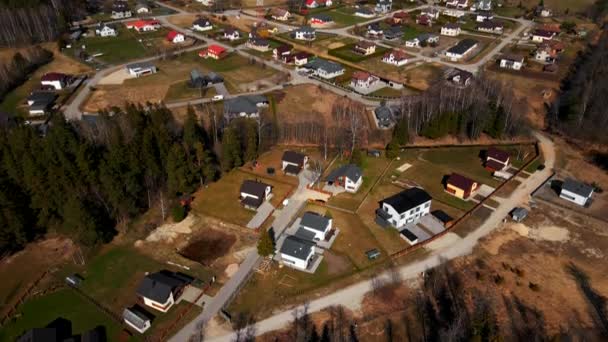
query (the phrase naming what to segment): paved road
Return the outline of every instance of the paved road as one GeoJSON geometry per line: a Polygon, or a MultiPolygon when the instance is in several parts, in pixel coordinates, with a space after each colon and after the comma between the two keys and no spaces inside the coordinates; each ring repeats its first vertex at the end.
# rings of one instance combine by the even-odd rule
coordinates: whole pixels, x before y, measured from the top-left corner
{"type": "MultiPolygon", "coordinates": [[[[464,238],[458,240],[451,244],[443,244],[441,240],[450,237],[448,235],[441,239],[435,241],[428,245],[427,249],[432,251],[431,255],[423,260],[400,268],[399,273],[403,280],[416,278],[423,272],[439,265],[446,260],[449,260],[470,254],[481,238],[489,234],[502,225],[502,221],[513,208],[529,201],[531,193],[545,181],[551,175],[555,160],[555,146],[549,138],[539,133],[534,133],[540,144],[545,161],[546,168],[533,174],[528,178],[512,193],[510,197],[506,198],[482,225],[464,238]]],[[[323,297],[308,302],[308,312],[315,312],[336,305],[342,305],[350,308],[357,309],[366,293],[370,291],[372,287],[371,280],[366,280],[350,286],[323,297]]],[[[261,335],[267,332],[279,329],[290,323],[293,318],[292,313],[294,308],[291,308],[261,321],[256,323],[256,334],[261,335]]],[[[207,336],[207,341],[220,342],[233,340],[235,334],[229,334],[224,336],[214,337],[207,336]]],[[[389,279],[390,275],[386,272],[380,276],[389,279]]]]}

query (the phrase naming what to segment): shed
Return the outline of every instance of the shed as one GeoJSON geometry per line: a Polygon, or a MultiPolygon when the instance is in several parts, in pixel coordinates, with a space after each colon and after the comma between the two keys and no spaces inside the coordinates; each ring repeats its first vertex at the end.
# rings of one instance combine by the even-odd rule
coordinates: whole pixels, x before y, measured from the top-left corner
{"type": "Polygon", "coordinates": [[[527,216],[529,212],[528,211],[527,209],[520,207],[516,207],[511,211],[511,215],[512,219],[516,221],[516,222],[520,222],[524,220],[527,216]]]}

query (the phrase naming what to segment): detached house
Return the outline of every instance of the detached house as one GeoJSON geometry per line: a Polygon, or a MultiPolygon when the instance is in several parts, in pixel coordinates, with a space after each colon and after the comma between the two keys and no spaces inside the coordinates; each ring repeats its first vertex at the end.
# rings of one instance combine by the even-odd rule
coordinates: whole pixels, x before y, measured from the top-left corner
{"type": "Polygon", "coordinates": [[[488,11],[492,10],[492,0],[479,0],[473,4],[470,9],[473,11],[488,11]]]}
{"type": "Polygon", "coordinates": [[[307,64],[309,59],[309,58],[313,57],[313,55],[306,52],[300,52],[295,54],[294,55],[293,53],[292,58],[289,62],[289,63],[293,62],[296,66],[302,66],[307,64]]]}
{"type": "Polygon", "coordinates": [[[384,32],[380,24],[376,22],[375,23],[369,24],[367,28],[367,36],[374,38],[377,38],[382,37],[384,32]]]}
{"type": "Polygon", "coordinates": [[[438,9],[428,7],[426,8],[421,10],[421,16],[426,16],[431,19],[433,20],[437,20],[439,18],[440,12],[438,9]]]}
{"type": "Polygon", "coordinates": [[[496,34],[502,34],[502,33],[504,29],[504,25],[496,21],[490,20],[481,23],[477,25],[477,30],[481,32],[491,33],[496,34]]]}
{"type": "Polygon", "coordinates": [[[505,55],[500,58],[499,65],[502,68],[514,70],[519,70],[523,67],[524,61],[524,57],[516,55],[505,55]]]}
{"type": "Polygon", "coordinates": [[[145,3],[140,2],[140,3],[137,4],[135,8],[136,13],[141,14],[146,14],[150,12],[150,10],[149,6],[145,3]]]}
{"type": "Polygon", "coordinates": [[[309,70],[315,75],[322,78],[327,79],[331,79],[339,76],[344,74],[345,70],[343,66],[337,63],[319,58],[316,58],[302,67],[309,70]]]}
{"type": "Polygon", "coordinates": [[[470,72],[461,69],[455,68],[454,69],[447,73],[446,80],[447,80],[453,84],[460,87],[464,87],[468,86],[473,78],[473,74],[470,72]]]}
{"type": "Polygon", "coordinates": [[[445,3],[446,7],[456,8],[461,9],[465,9],[469,6],[468,1],[469,0],[447,0],[445,3]]]}
{"type": "Polygon", "coordinates": [[[270,48],[270,43],[268,40],[261,38],[255,37],[249,38],[246,44],[247,47],[258,51],[265,52],[269,50],[270,48]]]}
{"type": "Polygon", "coordinates": [[[287,174],[294,175],[294,176],[299,174],[301,170],[305,168],[308,162],[308,156],[294,151],[285,151],[282,157],[282,170],[287,174]]]}
{"type": "Polygon", "coordinates": [[[447,24],[441,27],[441,35],[450,36],[458,36],[461,32],[461,30],[460,25],[453,23],[447,23],[447,24]]]}
{"type": "Polygon", "coordinates": [[[396,13],[394,13],[392,18],[392,22],[396,24],[403,24],[409,17],[409,13],[401,11],[396,13]]]}
{"type": "Polygon", "coordinates": [[[41,77],[41,86],[48,86],[52,87],[56,90],[60,90],[66,87],[70,82],[70,76],[62,73],[53,72],[45,74],[41,77]]]}
{"type": "Polygon", "coordinates": [[[316,32],[315,29],[309,26],[303,26],[293,31],[292,36],[293,38],[297,40],[301,40],[310,41],[315,40],[316,36],[316,32]]]}
{"type": "Polygon", "coordinates": [[[457,44],[446,51],[446,56],[452,61],[458,61],[460,60],[472,52],[476,48],[478,43],[476,40],[467,38],[462,40],[457,44]]]}
{"type": "Polygon", "coordinates": [[[112,6],[111,14],[111,18],[114,19],[122,19],[131,17],[132,15],[127,1],[115,1],[112,6]]]}
{"type": "Polygon", "coordinates": [[[272,19],[279,21],[288,21],[291,17],[291,15],[289,11],[281,8],[273,8],[270,13],[272,19]]]}
{"type": "Polygon", "coordinates": [[[312,9],[320,7],[328,7],[332,6],[333,3],[332,0],[306,0],[305,5],[307,8],[312,9]]]}
{"type": "Polygon", "coordinates": [[[376,118],[377,122],[378,128],[382,129],[386,129],[392,127],[395,122],[395,117],[393,108],[392,108],[387,105],[383,105],[385,106],[380,106],[374,109],[374,114],[376,118]]]}
{"type": "Polygon", "coordinates": [[[291,54],[292,48],[290,45],[283,44],[273,49],[273,58],[277,60],[281,60],[282,58],[291,54]]]}
{"type": "Polygon", "coordinates": [[[366,7],[359,7],[355,12],[355,16],[366,18],[373,18],[375,15],[374,11],[366,7]]]}
{"type": "Polygon", "coordinates": [[[260,207],[262,203],[270,198],[272,190],[272,186],[261,182],[249,180],[245,180],[242,184],[240,188],[240,203],[245,207],[249,209],[256,210],[260,207]]]}
{"type": "Polygon", "coordinates": [[[260,112],[260,108],[267,107],[269,103],[268,99],[264,96],[260,95],[244,95],[229,99],[224,101],[224,117],[227,122],[239,117],[254,118],[259,117],[260,112]]]}
{"type": "Polygon", "coordinates": [[[385,31],[384,32],[384,39],[390,41],[398,39],[401,39],[403,36],[403,32],[400,26],[391,26],[385,31]]]}
{"type": "Polygon", "coordinates": [[[327,25],[333,23],[333,18],[329,15],[322,13],[318,14],[312,15],[308,22],[312,25],[314,25],[320,26],[327,25]]]}
{"type": "Polygon", "coordinates": [[[101,24],[96,27],[95,32],[96,35],[102,37],[114,37],[118,35],[118,33],[115,27],[105,24],[101,25],[101,24]]]}
{"type": "Polygon", "coordinates": [[[181,294],[184,288],[191,283],[193,279],[185,275],[166,271],[161,271],[156,273],[148,274],[140,283],[136,294],[144,301],[144,304],[161,312],[166,312],[170,309],[181,294]]]}
{"type": "Polygon", "coordinates": [[[570,178],[566,178],[563,183],[560,192],[560,198],[570,201],[581,206],[585,206],[590,204],[594,190],[594,188],[584,183],[575,180],[570,178]]]}
{"type": "Polygon", "coordinates": [[[212,58],[218,60],[224,57],[227,53],[226,49],[218,45],[209,45],[208,48],[199,52],[199,56],[205,58],[212,58]]]}
{"type": "Polygon", "coordinates": [[[485,168],[490,171],[500,171],[504,170],[509,166],[510,162],[510,157],[509,153],[503,150],[492,147],[487,150],[486,154],[485,163],[485,168]]]}
{"type": "Polygon", "coordinates": [[[160,28],[161,27],[160,22],[159,22],[155,20],[135,20],[137,21],[132,21],[125,24],[128,30],[129,29],[134,29],[139,33],[143,32],[154,31],[160,28]]]}
{"type": "Polygon", "coordinates": [[[456,173],[452,173],[447,180],[446,185],[446,191],[451,194],[458,198],[463,199],[468,199],[473,192],[478,188],[479,184],[473,180],[461,175],[456,173]]]}
{"type": "Polygon", "coordinates": [[[481,23],[482,22],[495,19],[494,18],[494,14],[488,11],[480,11],[476,13],[476,21],[481,23]]]}
{"type": "Polygon", "coordinates": [[[354,52],[361,55],[367,56],[375,53],[376,51],[376,44],[373,43],[368,41],[360,41],[354,45],[353,52],[354,52]]]}
{"type": "Polygon", "coordinates": [[[464,17],[466,13],[464,11],[450,8],[443,10],[443,15],[456,18],[460,18],[464,17]]]}
{"type": "Polygon", "coordinates": [[[200,31],[201,32],[211,30],[213,29],[213,26],[210,20],[201,17],[195,20],[192,25],[192,29],[196,31],[200,31]]]}
{"type": "Polygon", "coordinates": [[[409,223],[414,223],[420,220],[421,217],[430,213],[430,210],[432,198],[427,192],[419,188],[410,188],[379,202],[380,207],[376,211],[376,223],[383,227],[387,227],[391,226],[395,228],[399,229],[409,223]]]}
{"type": "Polygon", "coordinates": [[[230,27],[224,30],[223,38],[228,40],[233,41],[241,39],[242,37],[240,33],[237,29],[230,27]]]}
{"type": "Polygon", "coordinates": [[[562,51],[557,48],[556,49],[556,45],[561,47],[561,43],[559,44],[549,44],[549,42],[541,44],[536,50],[535,53],[535,60],[545,63],[550,63],[554,62],[557,57],[558,53],[562,51]]]}
{"type": "Polygon", "coordinates": [[[375,11],[378,13],[387,13],[391,11],[392,9],[392,0],[377,0],[376,2],[375,11]]]}
{"type": "Polygon", "coordinates": [[[533,42],[537,42],[542,43],[546,41],[551,40],[556,34],[556,33],[549,31],[545,30],[537,29],[532,34],[531,38],[533,42]]]}
{"type": "Polygon", "coordinates": [[[183,34],[176,31],[170,31],[167,35],[166,40],[174,44],[177,44],[182,43],[185,41],[185,37],[183,34]]]}
{"type": "Polygon", "coordinates": [[[418,15],[416,19],[416,23],[423,26],[432,26],[432,20],[429,16],[425,15],[418,15]]]}
{"type": "Polygon", "coordinates": [[[54,92],[35,91],[30,94],[27,98],[27,103],[29,107],[28,111],[30,115],[43,115],[49,112],[54,105],[56,100],[58,96],[54,92]]]}
{"type": "Polygon", "coordinates": [[[379,82],[379,78],[367,72],[361,71],[355,71],[352,76],[350,86],[353,88],[366,89],[375,86],[379,82]]]}
{"type": "Polygon", "coordinates": [[[149,62],[140,62],[142,63],[137,63],[129,64],[126,66],[128,73],[132,76],[136,77],[140,77],[148,74],[152,74],[157,72],[157,69],[155,65],[149,62]]]}
{"type": "Polygon", "coordinates": [[[311,264],[315,251],[315,245],[313,242],[298,238],[294,236],[287,236],[284,241],[278,253],[280,255],[281,261],[286,265],[301,270],[306,270],[311,264]]]}
{"type": "Polygon", "coordinates": [[[356,193],[362,184],[363,183],[362,172],[361,168],[353,164],[346,164],[336,169],[329,174],[326,179],[327,184],[331,186],[343,187],[345,191],[351,193],[356,193]]]}
{"type": "MultiPolygon", "coordinates": [[[[332,219],[313,212],[305,212],[300,221],[299,225],[299,229],[305,230],[315,235],[311,235],[313,241],[324,241],[332,228],[333,219],[332,219]]],[[[304,234],[300,235],[304,237],[304,234]]]]}
{"type": "Polygon", "coordinates": [[[150,314],[138,305],[135,305],[129,308],[125,308],[123,311],[122,317],[125,323],[140,333],[143,333],[151,327],[151,321],[150,314]]]}
{"type": "Polygon", "coordinates": [[[393,50],[389,52],[388,52],[383,56],[382,61],[385,63],[394,65],[399,67],[404,65],[408,63],[410,56],[406,53],[404,51],[398,50],[393,50]]]}

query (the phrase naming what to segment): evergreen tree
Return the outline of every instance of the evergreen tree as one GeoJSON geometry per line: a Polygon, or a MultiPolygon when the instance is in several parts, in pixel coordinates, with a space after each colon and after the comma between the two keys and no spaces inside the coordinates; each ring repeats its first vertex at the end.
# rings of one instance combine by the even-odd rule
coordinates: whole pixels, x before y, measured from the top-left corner
{"type": "Polygon", "coordinates": [[[265,230],[261,232],[260,239],[258,240],[257,249],[258,253],[260,256],[267,257],[275,253],[275,243],[272,238],[270,232],[266,230],[265,230]]]}
{"type": "Polygon", "coordinates": [[[353,151],[353,152],[351,155],[350,162],[361,167],[364,167],[364,156],[361,150],[357,148],[356,147],[353,151]]]}
{"type": "Polygon", "coordinates": [[[399,120],[396,125],[393,132],[393,137],[399,145],[406,145],[409,141],[409,135],[407,123],[405,120],[399,120]]]}
{"type": "Polygon", "coordinates": [[[247,125],[247,141],[245,155],[245,161],[251,161],[256,159],[258,155],[258,148],[257,143],[258,145],[257,129],[255,121],[249,121],[247,125]]]}
{"type": "Polygon", "coordinates": [[[186,120],[184,124],[183,135],[183,139],[184,143],[190,151],[194,149],[195,143],[201,141],[203,138],[202,130],[198,123],[198,120],[192,106],[188,106],[186,120]]]}
{"type": "Polygon", "coordinates": [[[393,159],[397,157],[399,153],[399,148],[400,150],[399,144],[394,140],[396,139],[392,139],[389,143],[386,148],[386,157],[389,159],[393,159]]]}
{"type": "Polygon", "coordinates": [[[238,167],[242,165],[240,140],[239,140],[237,134],[233,128],[229,127],[224,130],[224,134],[222,138],[222,166],[224,171],[228,171],[235,167],[238,167]]]}
{"type": "Polygon", "coordinates": [[[195,181],[187,160],[187,157],[184,148],[175,142],[172,147],[167,160],[167,187],[170,194],[174,195],[180,193],[187,193],[193,190],[193,182],[195,181]]]}

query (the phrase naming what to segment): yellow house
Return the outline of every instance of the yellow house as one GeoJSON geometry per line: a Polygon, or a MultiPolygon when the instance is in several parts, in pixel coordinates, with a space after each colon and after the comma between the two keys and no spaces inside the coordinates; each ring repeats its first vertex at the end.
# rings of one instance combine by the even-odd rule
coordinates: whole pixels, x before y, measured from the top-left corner
{"type": "Polygon", "coordinates": [[[451,174],[446,183],[446,191],[450,193],[456,197],[463,199],[469,198],[472,193],[478,188],[479,184],[473,180],[459,174],[455,173],[451,174]]]}

